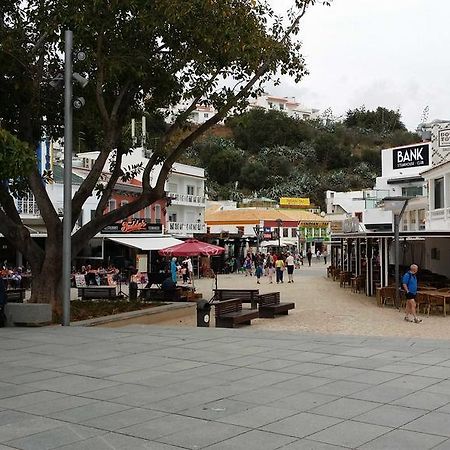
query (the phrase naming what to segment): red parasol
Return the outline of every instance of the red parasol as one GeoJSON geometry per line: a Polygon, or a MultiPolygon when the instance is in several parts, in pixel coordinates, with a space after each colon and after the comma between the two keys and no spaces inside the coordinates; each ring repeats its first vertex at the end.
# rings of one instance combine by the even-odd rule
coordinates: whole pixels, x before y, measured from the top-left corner
{"type": "Polygon", "coordinates": [[[174,257],[183,256],[215,256],[224,253],[225,249],[221,247],[203,242],[199,241],[195,239],[189,239],[184,242],[180,244],[163,249],[159,250],[159,254],[165,256],[176,256],[174,257]]]}

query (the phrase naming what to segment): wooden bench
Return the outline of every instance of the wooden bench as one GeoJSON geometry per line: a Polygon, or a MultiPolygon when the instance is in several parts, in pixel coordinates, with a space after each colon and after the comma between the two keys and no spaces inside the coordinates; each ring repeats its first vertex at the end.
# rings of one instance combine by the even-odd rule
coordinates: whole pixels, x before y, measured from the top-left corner
{"type": "Polygon", "coordinates": [[[6,295],[7,302],[10,303],[22,303],[25,298],[25,288],[16,288],[14,289],[8,289],[5,291],[6,295]]]}
{"type": "Polygon", "coordinates": [[[252,319],[259,317],[258,309],[242,310],[242,302],[240,298],[235,298],[219,301],[214,303],[215,309],[215,317],[216,327],[234,328],[240,324],[245,324],[250,325],[252,319]]]}
{"type": "Polygon", "coordinates": [[[116,286],[87,286],[83,287],[78,287],[78,295],[82,300],[91,299],[114,299],[117,297],[116,292],[116,286]]]}
{"type": "Polygon", "coordinates": [[[138,289],[139,297],[144,300],[151,301],[187,301],[187,295],[183,291],[181,287],[169,290],[165,290],[158,288],[154,288],[147,287],[138,289]]]}
{"type": "Polygon", "coordinates": [[[287,315],[289,310],[295,308],[295,303],[291,302],[280,303],[280,292],[271,292],[273,293],[261,294],[258,296],[259,308],[259,318],[273,318],[277,315],[287,315]]]}
{"type": "Polygon", "coordinates": [[[225,300],[239,298],[242,303],[251,303],[251,309],[257,309],[258,305],[258,301],[259,289],[214,289],[214,301],[223,301],[225,300]]]}

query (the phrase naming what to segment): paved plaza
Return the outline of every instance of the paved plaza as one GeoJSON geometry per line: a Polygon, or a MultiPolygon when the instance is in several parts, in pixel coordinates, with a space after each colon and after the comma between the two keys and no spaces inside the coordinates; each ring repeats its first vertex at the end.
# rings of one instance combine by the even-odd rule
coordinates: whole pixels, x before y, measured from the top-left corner
{"type": "Polygon", "coordinates": [[[67,450],[140,449],[166,450],[173,449],[321,449],[346,448],[377,449],[450,449],[450,347],[448,341],[374,337],[364,337],[269,331],[249,327],[234,330],[209,328],[142,326],[135,325],[119,329],[73,327],[21,328],[0,329],[0,449],[27,449],[34,450],[58,448],[67,450]]]}

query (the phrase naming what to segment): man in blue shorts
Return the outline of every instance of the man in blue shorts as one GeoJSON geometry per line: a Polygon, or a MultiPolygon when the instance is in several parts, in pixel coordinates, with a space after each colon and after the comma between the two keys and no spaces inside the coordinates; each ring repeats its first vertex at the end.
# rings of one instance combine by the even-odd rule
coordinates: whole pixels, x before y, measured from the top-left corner
{"type": "Polygon", "coordinates": [[[417,323],[421,323],[423,319],[421,319],[416,316],[416,304],[415,299],[417,292],[417,281],[416,274],[418,271],[418,265],[412,264],[409,271],[404,274],[402,278],[402,287],[406,294],[406,306],[405,310],[406,314],[405,317],[405,321],[417,323]]]}

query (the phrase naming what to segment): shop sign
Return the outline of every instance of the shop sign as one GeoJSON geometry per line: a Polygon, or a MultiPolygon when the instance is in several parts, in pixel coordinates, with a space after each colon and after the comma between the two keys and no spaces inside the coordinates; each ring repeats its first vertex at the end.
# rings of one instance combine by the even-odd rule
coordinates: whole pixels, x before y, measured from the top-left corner
{"type": "Polygon", "coordinates": [[[280,206],[293,206],[306,207],[310,206],[310,199],[308,198],[290,198],[282,197],[284,198],[280,198],[280,206]]]}
{"type": "Polygon", "coordinates": [[[420,144],[418,145],[410,146],[401,148],[397,148],[393,149],[393,169],[400,169],[412,167],[420,167],[429,165],[429,144],[420,144]]]}
{"type": "Polygon", "coordinates": [[[263,239],[270,240],[272,240],[272,233],[270,232],[264,232],[263,235],[263,239]]]}
{"type": "Polygon", "coordinates": [[[144,219],[133,219],[131,220],[125,220],[121,222],[115,223],[103,228],[102,233],[107,234],[134,234],[139,233],[162,234],[162,224],[152,223],[149,222],[144,219]]]}
{"type": "Polygon", "coordinates": [[[440,130],[438,135],[439,139],[439,147],[450,147],[450,129],[442,129],[444,130],[440,130]]]}

